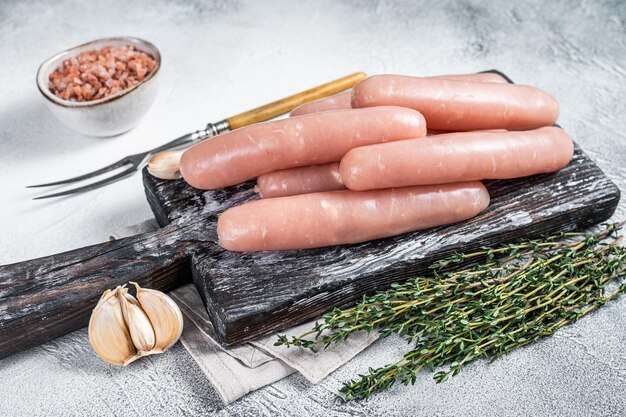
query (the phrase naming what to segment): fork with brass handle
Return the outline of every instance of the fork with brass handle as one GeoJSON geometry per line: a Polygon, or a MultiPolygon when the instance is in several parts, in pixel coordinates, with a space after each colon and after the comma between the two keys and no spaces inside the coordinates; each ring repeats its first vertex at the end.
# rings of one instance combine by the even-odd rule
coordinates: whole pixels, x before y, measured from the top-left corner
{"type": "MultiPolygon", "coordinates": [[[[121,172],[98,181],[76,188],[33,198],[35,200],[81,193],[102,187],[130,175],[136,171],[151,157],[165,151],[189,147],[201,141],[231,130],[254,123],[265,121],[290,111],[299,105],[332,95],[350,88],[360,80],[366,77],[364,73],[358,72],[282,99],[225,119],[216,123],[208,123],[205,128],[182,136],[156,148],[140,153],[127,156],[114,163],[90,173],[67,179],[48,183],[29,186],[26,188],[33,188],[63,185],[96,178],[117,170],[123,169],[121,172]]],[[[160,155],[155,161],[162,171],[153,166],[151,171],[162,178],[177,178],[177,167],[182,151],[160,155]],[[161,172],[171,172],[171,174],[165,174],[161,172]]]]}

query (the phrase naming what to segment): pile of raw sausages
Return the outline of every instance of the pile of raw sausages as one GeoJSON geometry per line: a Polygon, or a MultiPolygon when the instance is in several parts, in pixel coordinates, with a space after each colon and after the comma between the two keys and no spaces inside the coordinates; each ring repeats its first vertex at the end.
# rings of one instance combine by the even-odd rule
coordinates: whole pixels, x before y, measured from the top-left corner
{"type": "Polygon", "coordinates": [[[245,251],[300,249],[362,242],[469,219],[484,210],[489,205],[489,194],[480,180],[516,178],[559,170],[568,164],[573,154],[572,140],[561,128],[553,127],[559,113],[559,103],[549,94],[532,86],[510,84],[496,73],[421,78],[391,75],[372,76],[356,84],[352,91],[301,106],[293,111],[290,118],[243,127],[192,147],[182,155],[181,172],[188,184],[201,189],[217,189],[257,178],[257,191],[264,198],[225,210],[218,220],[219,243],[228,250],[245,251]]]}

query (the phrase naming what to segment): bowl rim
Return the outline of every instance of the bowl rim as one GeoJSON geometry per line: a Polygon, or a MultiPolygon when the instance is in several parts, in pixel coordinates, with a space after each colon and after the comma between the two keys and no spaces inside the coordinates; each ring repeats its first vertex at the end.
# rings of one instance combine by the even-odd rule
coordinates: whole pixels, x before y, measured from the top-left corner
{"type": "Polygon", "coordinates": [[[119,99],[140,87],[156,76],[160,69],[161,65],[161,55],[159,50],[153,43],[137,37],[126,36],[111,37],[101,38],[89,41],[62,51],[48,58],[41,63],[36,74],[36,83],[39,90],[46,99],[55,104],[60,106],[69,108],[92,107],[119,99]],[[154,52],[149,54],[155,59],[156,63],[154,70],[150,72],[146,78],[139,83],[129,88],[123,90],[115,94],[95,100],[79,102],[70,101],[60,98],[51,92],[48,85],[41,85],[40,80],[40,76],[44,67],[51,62],[65,55],[68,55],[81,48],[98,43],[114,42],[121,41],[145,46],[154,52]]]}

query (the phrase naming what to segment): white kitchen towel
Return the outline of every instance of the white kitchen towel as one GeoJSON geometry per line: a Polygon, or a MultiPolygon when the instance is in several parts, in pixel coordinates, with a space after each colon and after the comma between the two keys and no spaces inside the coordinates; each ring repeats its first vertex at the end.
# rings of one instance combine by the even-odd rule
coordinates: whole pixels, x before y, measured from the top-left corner
{"type": "MultiPolygon", "coordinates": [[[[205,337],[215,341],[217,340],[213,325],[203,304],[199,294],[193,284],[188,284],[171,291],[169,294],[177,303],[189,322],[196,327],[205,337]]],[[[245,365],[251,368],[255,368],[275,358],[264,353],[247,343],[236,346],[228,348],[228,354],[237,359],[245,365]]]]}
{"type": "MultiPolygon", "coordinates": [[[[217,342],[213,325],[194,285],[188,284],[169,293],[179,305],[184,315],[185,321],[181,342],[216,389],[226,405],[248,393],[279,380],[295,372],[299,372],[309,381],[316,384],[379,338],[377,333],[361,332],[352,336],[344,342],[316,352],[299,348],[287,348],[273,345],[278,335],[272,334],[250,342],[227,348],[217,342]]],[[[113,234],[112,238],[119,238],[144,232],[155,230],[158,226],[154,220],[149,220],[113,234]]],[[[315,323],[310,322],[279,332],[289,337],[299,335],[311,328],[315,323]]]]}
{"type": "Polygon", "coordinates": [[[203,333],[193,323],[188,320],[188,316],[184,315],[185,324],[181,340],[183,345],[194,359],[219,394],[223,402],[227,405],[250,392],[277,381],[293,373],[294,370],[278,359],[271,359],[254,368],[247,366],[231,355],[203,333]]]}

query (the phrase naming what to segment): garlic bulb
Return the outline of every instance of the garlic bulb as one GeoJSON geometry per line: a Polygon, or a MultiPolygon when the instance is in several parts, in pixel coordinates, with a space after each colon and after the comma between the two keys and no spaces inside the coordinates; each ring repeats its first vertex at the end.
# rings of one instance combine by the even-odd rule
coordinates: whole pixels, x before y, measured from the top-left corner
{"type": "Polygon", "coordinates": [[[124,286],[118,286],[115,290],[106,290],[94,309],[89,324],[89,340],[96,354],[102,359],[110,364],[125,366],[143,356],[160,353],[175,344],[180,337],[183,327],[183,319],[181,311],[172,299],[160,291],[142,288],[138,284],[133,283],[137,290],[137,298],[133,297],[124,286]]]}
{"type": "Polygon", "coordinates": [[[148,172],[154,176],[161,179],[172,180],[181,178],[182,176],[180,172],[180,161],[183,151],[168,151],[159,153],[151,157],[148,163],[148,172]]]}

